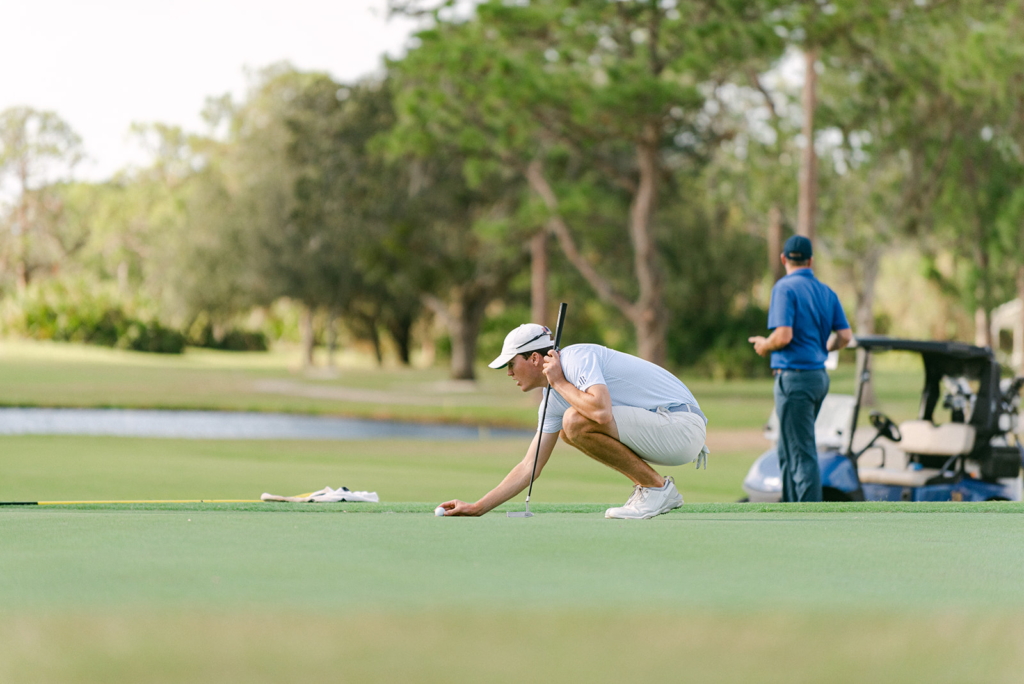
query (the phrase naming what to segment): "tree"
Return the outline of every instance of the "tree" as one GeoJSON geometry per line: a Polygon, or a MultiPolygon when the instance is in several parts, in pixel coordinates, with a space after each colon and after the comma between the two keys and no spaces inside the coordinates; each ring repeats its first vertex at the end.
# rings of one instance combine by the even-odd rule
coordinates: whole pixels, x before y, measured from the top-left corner
{"type": "Polygon", "coordinates": [[[396,237],[417,221],[408,192],[408,172],[403,164],[387,158],[376,139],[389,131],[395,120],[390,82],[373,80],[344,87],[325,77],[310,83],[297,99],[287,122],[292,135],[288,158],[297,166],[295,221],[309,233],[321,231],[322,248],[335,255],[327,270],[340,279],[334,284],[335,300],[324,304],[336,315],[344,315],[356,332],[372,342],[379,361],[382,357],[380,329],[383,325],[395,342],[401,362],[408,365],[411,351],[411,330],[422,309],[419,293],[421,271],[415,259],[404,258],[404,248],[396,237]]]}
{"type": "MultiPolygon", "coordinates": [[[[917,242],[931,262],[930,276],[977,312],[977,342],[991,345],[987,314],[996,302],[996,291],[1012,289],[1013,273],[1000,275],[996,262],[1010,253],[999,249],[996,225],[1011,205],[1013,192],[1022,179],[1020,156],[1012,140],[1020,95],[1019,78],[1015,78],[1018,57],[1010,27],[1020,19],[1013,3],[963,2],[944,5],[894,8],[889,21],[877,31],[851,34],[834,75],[824,117],[843,134],[844,166],[871,181],[877,199],[873,229],[865,234],[866,251],[857,258],[869,266],[878,259],[873,246],[902,234],[917,242]],[[959,261],[959,273],[944,273],[934,266],[935,255],[948,249],[970,257],[959,261]]],[[[858,311],[863,312],[873,279],[865,277],[858,291],[858,311]]],[[[870,315],[861,312],[862,332],[869,332],[870,315]]],[[[857,195],[848,192],[842,203],[857,195]]],[[[851,186],[845,181],[837,189],[851,186]]]]}
{"type": "Polygon", "coordinates": [[[311,365],[314,342],[313,314],[318,308],[335,314],[347,306],[359,285],[353,246],[345,241],[352,234],[330,178],[336,168],[330,156],[337,153],[337,135],[330,129],[337,114],[339,85],[324,74],[300,72],[283,63],[260,71],[245,101],[236,104],[227,97],[211,101],[207,114],[212,125],[227,124],[227,139],[194,140],[193,145],[203,161],[199,174],[203,179],[190,199],[190,232],[197,234],[191,252],[195,257],[190,298],[195,308],[214,311],[268,303],[286,296],[305,305],[300,321],[306,363],[311,365]],[[317,157],[308,157],[309,150],[317,151],[317,157]],[[325,144],[323,155],[316,149],[325,144]]]}
{"type": "Polygon", "coordinates": [[[81,138],[54,112],[37,110],[27,107],[12,107],[0,113],[0,190],[6,190],[14,195],[14,205],[6,220],[11,239],[7,261],[9,267],[13,266],[15,281],[19,290],[24,290],[34,270],[44,264],[32,262],[32,248],[45,249],[46,245],[32,243],[54,243],[54,236],[45,229],[49,218],[60,210],[52,204],[46,190],[56,180],[68,177],[74,167],[82,159],[81,138]]]}
{"type": "Polygon", "coordinates": [[[511,168],[526,178],[544,208],[547,222],[567,258],[602,299],[617,308],[634,325],[640,356],[662,364],[666,359],[666,323],[663,275],[651,228],[665,179],[675,165],[700,158],[707,147],[714,147],[718,135],[704,115],[705,92],[749,56],[779,48],[780,44],[763,19],[760,3],[673,3],[546,0],[519,6],[495,0],[478,5],[472,20],[446,19],[437,12],[435,28],[417,36],[421,43],[398,67],[420,79],[407,109],[427,113],[425,126],[453,137],[471,158],[511,168]],[[618,233],[618,245],[630,245],[633,257],[622,264],[621,248],[610,258],[598,256],[590,237],[596,230],[618,233]],[[585,222],[589,229],[585,234],[577,227],[585,222]]]}

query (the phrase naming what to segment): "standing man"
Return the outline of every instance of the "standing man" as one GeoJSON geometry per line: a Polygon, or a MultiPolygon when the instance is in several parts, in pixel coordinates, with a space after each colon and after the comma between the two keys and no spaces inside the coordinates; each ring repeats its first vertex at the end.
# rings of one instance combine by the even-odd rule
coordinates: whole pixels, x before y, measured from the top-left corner
{"type": "Polygon", "coordinates": [[[773,286],[768,316],[769,337],[755,336],[748,339],[761,357],[771,354],[771,367],[775,376],[774,395],[780,430],[777,448],[783,484],[783,501],[822,501],[822,489],[815,440],[814,423],[829,388],[829,378],[824,365],[829,352],[845,348],[853,338],[844,312],[835,293],[815,277],[812,270],[812,244],[807,237],[795,235],[786,240],[781,258],[787,274],[773,286]]]}
{"type": "Polygon", "coordinates": [[[489,365],[496,370],[504,367],[523,392],[551,386],[547,412],[542,425],[538,409],[538,431],[523,460],[493,489],[475,503],[453,500],[441,504],[448,516],[480,516],[520,493],[529,484],[538,441],[537,478],[548,460],[559,436],[567,443],[629,478],[635,484],[633,493],[623,506],[606,510],[605,518],[647,519],[683,505],[683,500],[672,479],[659,475],[650,464],[675,466],[697,461],[698,468],[709,452],[705,445],[707,420],[689,389],[671,373],[648,361],[595,344],[577,344],[556,352],[549,328],[536,324],[525,324],[508,333],[500,356],[489,365]]]}

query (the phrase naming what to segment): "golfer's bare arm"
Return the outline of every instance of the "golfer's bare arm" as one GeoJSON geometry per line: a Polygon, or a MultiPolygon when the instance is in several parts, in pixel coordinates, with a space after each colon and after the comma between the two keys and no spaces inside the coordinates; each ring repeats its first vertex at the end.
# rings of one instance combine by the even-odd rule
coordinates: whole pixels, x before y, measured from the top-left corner
{"type": "Polygon", "coordinates": [[[560,362],[560,357],[558,351],[550,351],[544,365],[544,372],[549,382],[558,394],[574,408],[577,412],[593,422],[603,425],[613,422],[612,403],[607,385],[603,384],[592,385],[585,391],[580,390],[569,382],[564,376],[560,362]]]}
{"type": "Polygon", "coordinates": [[[533,439],[525,456],[498,485],[475,503],[470,503],[454,500],[441,504],[448,516],[475,516],[482,515],[522,492],[530,483],[534,459],[537,449],[537,440],[540,439],[540,450],[537,456],[537,477],[539,477],[553,450],[558,438],[558,433],[538,433],[533,439]]]}
{"type": "Polygon", "coordinates": [[[852,330],[849,328],[846,329],[834,331],[827,344],[827,351],[831,352],[840,350],[849,345],[853,338],[852,330]]]}

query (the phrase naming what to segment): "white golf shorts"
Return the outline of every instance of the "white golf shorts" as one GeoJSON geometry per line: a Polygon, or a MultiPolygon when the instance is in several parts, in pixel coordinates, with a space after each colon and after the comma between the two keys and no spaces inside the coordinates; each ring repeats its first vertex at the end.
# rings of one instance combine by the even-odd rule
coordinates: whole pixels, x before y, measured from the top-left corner
{"type": "Polygon", "coordinates": [[[613,406],[613,415],[619,434],[620,441],[649,463],[667,466],[677,466],[692,462],[698,458],[704,448],[706,440],[706,426],[702,417],[685,411],[671,412],[660,408],[657,412],[629,406],[613,406]]]}

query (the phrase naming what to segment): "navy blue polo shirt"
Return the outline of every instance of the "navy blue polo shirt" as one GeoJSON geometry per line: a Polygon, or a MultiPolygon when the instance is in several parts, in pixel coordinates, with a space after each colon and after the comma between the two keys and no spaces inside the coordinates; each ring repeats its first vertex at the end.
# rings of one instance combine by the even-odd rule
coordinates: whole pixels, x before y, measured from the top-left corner
{"type": "Polygon", "coordinates": [[[850,327],[837,295],[826,285],[817,279],[810,268],[801,268],[780,279],[773,287],[768,317],[768,328],[773,330],[781,325],[793,328],[793,340],[781,350],[773,352],[771,356],[771,369],[823,369],[827,354],[827,341],[832,331],[844,330],[850,327]]]}

